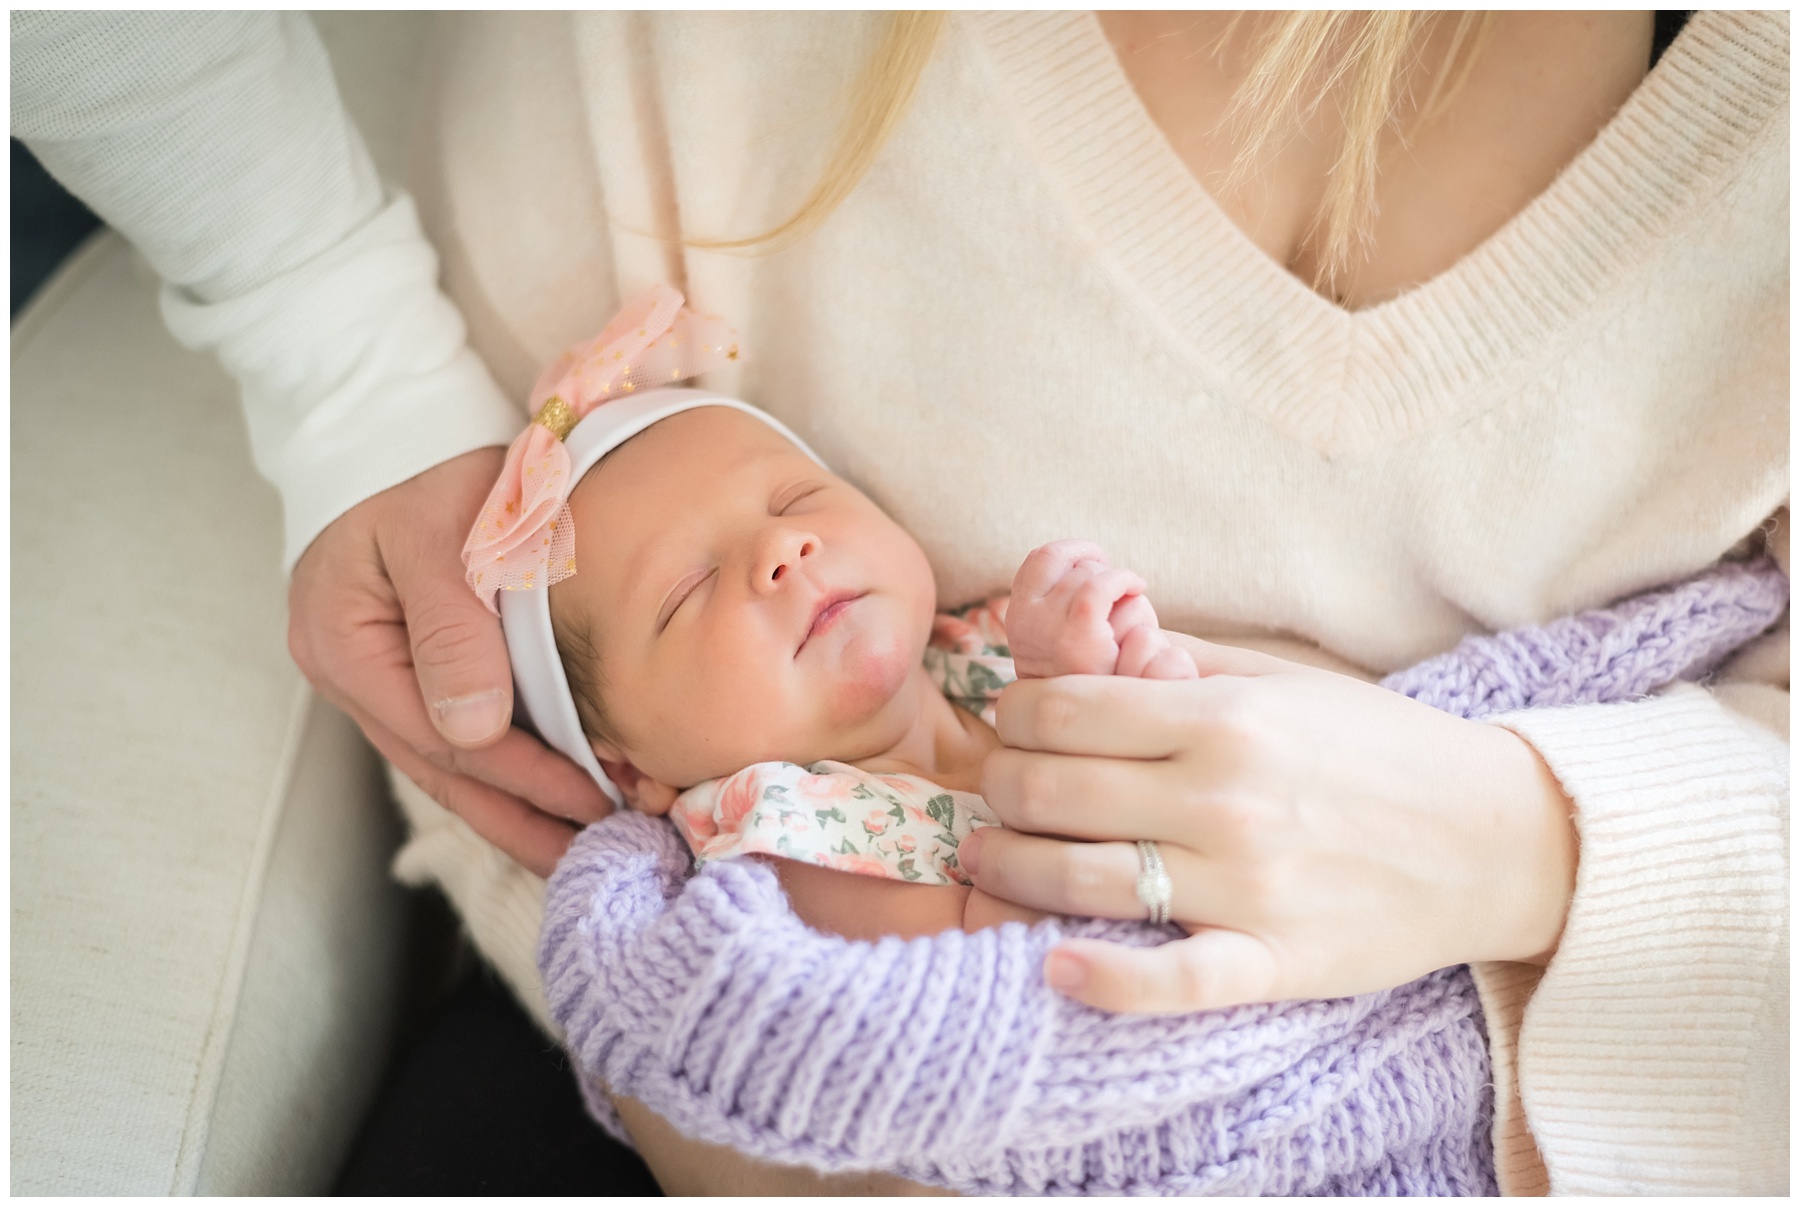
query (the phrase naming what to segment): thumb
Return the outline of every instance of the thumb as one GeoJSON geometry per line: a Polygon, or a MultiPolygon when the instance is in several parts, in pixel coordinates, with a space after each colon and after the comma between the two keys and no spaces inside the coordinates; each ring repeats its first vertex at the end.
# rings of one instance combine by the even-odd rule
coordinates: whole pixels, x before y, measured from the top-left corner
{"type": "Polygon", "coordinates": [[[1150,948],[1128,947],[1096,940],[1072,939],[1055,946],[1046,956],[1044,970],[1047,983],[1068,996],[1100,1009],[1124,1013],[1182,1013],[1245,1003],[1278,1000],[1278,971],[1272,952],[1261,941],[1240,931],[1206,928],[1188,938],[1150,948]]]}
{"type": "Polygon", "coordinates": [[[433,725],[445,739],[462,748],[486,746],[507,732],[512,717],[513,697],[509,657],[498,618],[488,611],[458,574],[442,577],[430,573],[396,585],[405,617],[415,671],[433,725]]]}

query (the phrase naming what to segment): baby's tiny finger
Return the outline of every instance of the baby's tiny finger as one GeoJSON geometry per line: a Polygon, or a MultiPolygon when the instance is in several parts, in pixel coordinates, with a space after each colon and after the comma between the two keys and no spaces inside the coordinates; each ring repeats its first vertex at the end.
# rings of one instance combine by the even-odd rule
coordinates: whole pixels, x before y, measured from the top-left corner
{"type": "Polygon", "coordinates": [[[1140,592],[1123,596],[1116,602],[1108,618],[1108,622],[1114,633],[1120,640],[1134,628],[1145,627],[1160,631],[1160,625],[1154,609],[1147,596],[1140,592]]]}
{"type": "Polygon", "coordinates": [[[1140,673],[1141,678],[1171,680],[1195,679],[1199,677],[1198,669],[1191,654],[1187,650],[1171,645],[1166,646],[1154,655],[1140,673]]]}
{"type": "Polygon", "coordinates": [[[1065,539],[1050,542],[1035,549],[1025,558],[1015,576],[1012,592],[1015,597],[1036,598],[1047,594],[1072,567],[1082,560],[1105,561],[1104,552],[1094,543],[1076,539],[1065,539]]]}
{"type": "Polygon", "coordinates": [[[1070,616],[1082,624],[1106,624],[1117,603],[1128,596],[1141,594],[1146,586],[1138,575],[1122,568],[1106,568],[1099,571],[1082,584],[1071,603],[1070,616]]]}
{"type": "Polygon", "coordinates": [[[1120,652],[1114,674],[1125,676],[1151,678],[1168,676],[1157,676],[1146,673],[1157,657],[1169,648],[1168,640],[1159,629],[1146,625],[1141,625],[1128,631],[1120,642],[1120,652]]]}
{"type": "Polygon", "coordinates": [[[1102,563],[1090,560],[1080,560],[1066,567],[1044,595],[1045,600],[1066,612],[1070,603],[1099,574],[1108,568],[1102,563]]]}

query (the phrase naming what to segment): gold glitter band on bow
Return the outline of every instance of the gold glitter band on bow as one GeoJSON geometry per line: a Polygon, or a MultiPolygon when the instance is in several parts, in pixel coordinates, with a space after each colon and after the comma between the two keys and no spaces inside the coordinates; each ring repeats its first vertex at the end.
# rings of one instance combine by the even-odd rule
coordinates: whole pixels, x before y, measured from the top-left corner
{"type": "Polygon", "coordinates": [[[535,424],[545,427],[560,441],[565,440],[578,421],[578,417],[574,409],[559,396],[552,396],[541,407],[533,420],[535,424]]]}
{"type": "Polygon", "coordinates": [[[686,310],[682,294],[666,285],[655,285],[626,306],[597,337],[569,348],[540,375],[528,399],[534,417],[509,448],[499,476],[463,548],[467,582],[492,613],[496,591],[529,590],[550,585],[574,573],[573,521],[567,506],[572,468],[566,441],[584,417],[606,402],[645,388],[670,385],[712,370],[737,355],[736,335],[725,321],[686,310]]]}

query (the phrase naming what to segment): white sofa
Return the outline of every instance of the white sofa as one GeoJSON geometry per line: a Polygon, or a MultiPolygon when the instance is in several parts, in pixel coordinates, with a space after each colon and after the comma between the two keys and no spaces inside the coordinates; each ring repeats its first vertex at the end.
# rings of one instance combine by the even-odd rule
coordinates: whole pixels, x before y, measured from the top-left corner
{"type": "MultiPolygon", "coordinates": [[[[12,762],[11,1189],[16,1194],[327,1193],[379,1081],[390,1045],[404,964],[405,898],[387,870],[401,831],[378,761],[349,722],[313,695],[287,656],[278,500],[252,468],[235,388],[210,359],[180,349],[165,332],[155,306],[156,282],[119,237],[104,231],[82,247],[12,326],[12,762]]],[[[429,18],[418,13],[318,15],[347,99],[386,174],[396,178],[429,18]]]]}

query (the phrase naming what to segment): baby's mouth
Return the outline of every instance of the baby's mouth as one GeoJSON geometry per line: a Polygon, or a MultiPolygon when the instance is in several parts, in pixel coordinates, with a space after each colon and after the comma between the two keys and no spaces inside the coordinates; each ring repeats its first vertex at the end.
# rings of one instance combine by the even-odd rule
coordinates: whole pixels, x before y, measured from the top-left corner
{"type": "Polygon", "coordinates": [[[815,606],[810,625],[795,653],[796,658],[812,639],[827,632],[848,609],[851,604],[865,596],[868,592],[837,591],[823,596],[815,606]]]}

